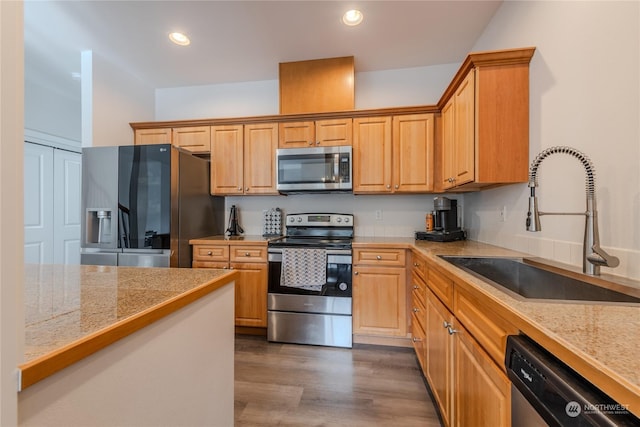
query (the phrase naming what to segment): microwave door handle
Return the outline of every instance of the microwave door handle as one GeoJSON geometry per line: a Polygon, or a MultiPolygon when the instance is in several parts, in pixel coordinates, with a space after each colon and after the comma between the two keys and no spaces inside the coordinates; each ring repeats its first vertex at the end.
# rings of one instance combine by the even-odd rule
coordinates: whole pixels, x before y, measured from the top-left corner
{"type": "Polygon", "coordinates": [[[340,172],[339,174],[340,161],[340,157],[339,153],[335,153],[337,154],[334,154],[334,165],[333,182],[339,182],[340,172]]]}

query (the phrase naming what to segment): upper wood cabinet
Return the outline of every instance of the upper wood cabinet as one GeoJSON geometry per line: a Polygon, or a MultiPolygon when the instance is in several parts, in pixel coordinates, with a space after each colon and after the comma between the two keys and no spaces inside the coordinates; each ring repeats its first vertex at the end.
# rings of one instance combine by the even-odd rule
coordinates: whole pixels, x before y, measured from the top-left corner
{"type": "Polygon", "coordinates": [[[354,118],[353,144],[354,158],[354,193],[419,193],[433,190],[434,138],[434,114],[416,114],[390,117],[354,118]]]}
{"type": "Polygon", "coordinates": [[[312,121],[290,122],[284,122],[279,124],[279,139],[278,148],[307,148],[321,146],[337,146],[352,145],[352,134],[353,120],[350,118],[346,119],[336,119],[312,121]]]}
{"type": "Polygon", "coordinates": [[[241,125],[211,126],[211,167],[210,171],[211,179],[211,194],[216,195],[239,195],[243,194],[244,185],[243,178],[243,155],[244,127],[241,125]]]}
{"type": "Polygon", "coordinates": [[[276,170],[275,155],[278,143],[278,128],[276,124],[272,123],[260,124],[245,125],[244,134],[244,194],[278,194],[276,187],[276,170]]]}
{"type": "Polygon", "coordinates": [[[201,126],[197,127],[188,127],[172,128],[172,141],[173,145],[193,153],[210,153],[210,126],[201,126]]]}
{"type": "Polygon", "coordinates": [[[535,48],[518,49],[470,54],[465,61],[439,102],[442,113],[440,123],[441,139],[436,151],[439,155],[437,160],[439,173],[436,190],[466,191],[506,184],[528,182],[529,142],[529,64],[535,48]]]}
{"type": "Polygon", "coordinates": [[[277,125],[273,123],[261,124],[221,126],[212,126],[211,133],[211,194],[218,195],[278,194],[276,188],[275,153],[277,145],[277,125]]]}
{"type": "Polygon", "coordinates": [[[169,128],[159,128],[157,129],[135,129],[134,134],[134,145],[141,145],[164,144],[171,144],[172,130],[169,128]]]}

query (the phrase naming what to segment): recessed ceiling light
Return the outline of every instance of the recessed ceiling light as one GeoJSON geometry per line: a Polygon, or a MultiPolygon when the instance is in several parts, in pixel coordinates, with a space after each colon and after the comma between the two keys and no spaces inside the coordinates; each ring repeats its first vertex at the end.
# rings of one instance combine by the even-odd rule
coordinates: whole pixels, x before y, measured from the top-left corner
{"type": "Polygon", "coordinates": [[[363,19],[363,14],[359,10],[353,9],[348,11],[344,14],[342,19],[343,23],[349,26],[355,26],[361,23],[363,19]]]}
{"type": "Polygon", "coordinates": [[[185,34],[178,32],[173,32],[169,34],[169,39],[174,43],[181,46],[186,46],[190,44],[190,40],[185,34]]]}

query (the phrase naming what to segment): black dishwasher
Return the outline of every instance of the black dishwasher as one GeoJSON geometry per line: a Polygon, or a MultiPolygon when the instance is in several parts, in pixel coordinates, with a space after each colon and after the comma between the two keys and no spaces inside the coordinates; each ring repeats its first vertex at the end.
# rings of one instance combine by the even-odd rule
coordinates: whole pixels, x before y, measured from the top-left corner
{"type": "Polygon", "coordinates": [[[524,335],[513,335],[508,337],[507,342],[505,361],[508,376],[512,382],[512,425],[520,427],[539,426],[640,426],[640,420],[629,411],[625,402],[618,403],[600,390],[536,343],[524,335]]]}

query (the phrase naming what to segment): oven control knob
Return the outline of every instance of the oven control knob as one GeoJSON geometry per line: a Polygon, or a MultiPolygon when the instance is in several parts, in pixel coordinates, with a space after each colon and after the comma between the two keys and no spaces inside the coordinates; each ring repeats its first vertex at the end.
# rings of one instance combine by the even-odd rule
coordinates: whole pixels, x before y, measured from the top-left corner
{"type": "Polygon", "coordinates": [[[300,222],[298,223],[302,222],[302,217],[297,217],[297,222],[300,222]]]}
{"type": "Polygon", "coordinates": [[[349,223],[350,220],[349,217],[345,217],[344,221],[346,222],[344,223],[349,223]]]}
{"type": "Polygon", "coordinates": [[[295,218],[293,217],[289,217],[289,222],[294,222],[295,220],[295,218]]]}
{"type": "Polygon", "coordinates": [[[341,217],[337,217],[336,220],[336,222],[340,223],[342,220],[342,218],[341,217]]]}
{"type": "Polygon", "coordinates": [[[345,282],[341,282],[338,286],[341,291],[346,291],[348,287],[348,286],[345,282]]]}

